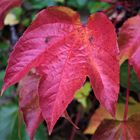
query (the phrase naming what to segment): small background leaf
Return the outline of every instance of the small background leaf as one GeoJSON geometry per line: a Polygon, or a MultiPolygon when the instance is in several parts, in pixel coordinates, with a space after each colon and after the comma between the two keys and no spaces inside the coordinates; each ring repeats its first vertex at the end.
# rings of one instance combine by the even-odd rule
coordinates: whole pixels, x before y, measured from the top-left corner
{"type": "MultiPolygon", "coordinates": [[[[89,122],[88,126],[84,132],[86,134],[94,134],[94,133],[99,125],[100,125],[101,121],[103,121],[105,119],[113,119],[111,115],[101,106],[95,111],[95,112],[92,116],[89,122]]],[[[136,102],[134,99],[130,98],[129,101],[128,116],[128,117],[135,113],[140,112],[140,103],[136,102]]],[[[117,106],[116,119],[119,120],[123,120],[124,108],[125,105],[123,103],[119,103],[117,106]]]]}
{"type": "Polygon", "coordinates": [[[140,136],[139,129],[140,131],[140,114],[137,113],[137,114],[132,115],[127,121],[123,122],[124,121],[110,120],[106,120],[102,121],[102,122],[96,131],[93,137],[94,140],[139,140],[140,136]]]}

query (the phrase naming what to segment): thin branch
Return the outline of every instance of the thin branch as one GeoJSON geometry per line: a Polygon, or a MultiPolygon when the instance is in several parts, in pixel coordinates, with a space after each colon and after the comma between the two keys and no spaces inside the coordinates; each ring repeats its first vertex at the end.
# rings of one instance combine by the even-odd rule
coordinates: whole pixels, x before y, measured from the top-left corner
{"type": "Polygon", "coordinates": [[[127,119],[128,111],[128,103],[129,99],[130,87],[130,66],[128,61],[128,66],[127,73],[128,71],[127,81],[127,85],[126,96],[126,100],[124,114],[124,121],[128,120],[127,119]]]}
{"type": "MultiPolygon", "coordinates": [[[[78,125],[79,122],[81,117],[81,110],[79,110],[76,116],[75,125],[78,125]]],[[[69,140],[74,140],[74,139],[76,132],[76,128],[74,127],[73,126],[72,130],[69,140]]]]}

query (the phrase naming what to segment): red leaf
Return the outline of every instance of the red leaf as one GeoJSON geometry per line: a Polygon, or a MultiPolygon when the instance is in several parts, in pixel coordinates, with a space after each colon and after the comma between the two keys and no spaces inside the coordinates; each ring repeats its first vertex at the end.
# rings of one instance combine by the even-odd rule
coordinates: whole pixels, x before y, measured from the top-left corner
{"type": "Polygon", "coordinates": [[[133,66],[134,70],[138,76],[138,77],[140,81],[140,46],[135,53],[131,56],[130,60],[130,64],[133,66]]]}
{"type": "Polygon", "coordinates": [[[140,131],[140,114],[135,114],[133,115],[126,121],[125,122],[112,120],[104,120],[100,125],[96,131],[93,137],[94,140],[139,140],[140,136],[139,129],[140,131]]]}
{"type": "Polygon", "coordinates": [[[140,40],[139,42],[140,38],[140,28],[139,30],[140,24],[140,15],[137,15],[137,16],[130,18],[124,23],[121,29],[119,36],[119,40],[120,54],[120,62],[121,64],[126,60],[128,59],[130,63],[133,67],[135,71],[139,78],[140,80],[140,40]]]}
{"type": "Polygon", "coordinates": [[[19,97],[19,105],[20,109],[23,113],[24,120],[26,125],[27,131],[29,134],[31,140],[33,140],[34,135],[36,130],[40,124],[43,120],[40,107],[39,106],[38,90],[39,78],[40,77],[35,74],[31,73],[30,74],[24,77],[19,83],[18,89],[19,97]]]}
{"type": "Polygon", "coordinates": [[[0,0],[0,30],[3,26],[3,22],[7,12],[11,9],[15,7],[20,5],[21,4],[21,0],[0,0]]]}
{"type": "Polygon", "coordinates": [[[42,74],[42,77],[39,84],[39,95],[40,105],[42,112],[43,117],[46,121],[48,125],[49,132],[51,132],[56,122],[63,113],[68,105],[72,100],[76,91],[82,86],[85,80],[86,76],[90,77],[92,86],[94,90],[95,94],[97,98],[104,107],[114,116],[115,114],[117,98],[118,98],[119,84],[119,66],[117,58],[118,51],[115,31],[112,23],[108,20],[104,14],[100,13],[94,14],[96,15],[91,15],[86,26],[83,26],[80,21],[79,15],[75,12],[68,8],[62,7],[51,7],[47,9],[42,11],[38,15],[36,19],[26,31],[17,43],[14,50],[10,56],[8,65],[4,81],[3,91],[8,87],[19,81],[32,67],[36,67],[39,73],[42,74]]]}
{"type": "Polygon", "coordinates": [[[109,20],[102,14],[98,13],[94,16],[93,14],[90,18],[88,24],[89,31],[91,31],[91,35],[93,38],[93,42],[90,42],[88,49],[88,65],[87,70],[88,68],[88,74],[90,78],[93,89],[97,98],[104,107],[114,116],[115,116],[116,104],[118,98],[119,84],[119,66],[117,58],[118,52],[116,37],[115,31],[113,26],[109,20]]]}

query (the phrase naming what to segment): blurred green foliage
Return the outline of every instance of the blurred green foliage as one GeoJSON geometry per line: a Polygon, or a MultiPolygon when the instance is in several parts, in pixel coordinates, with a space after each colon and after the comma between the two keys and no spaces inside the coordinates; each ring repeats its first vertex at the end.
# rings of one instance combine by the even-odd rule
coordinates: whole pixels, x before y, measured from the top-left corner
{"type": "Polygon", "coordinates": [[[98,11],[102,11],[108,9],[110,6],[110,4],[103,2],[98,2],[90,1],[87,6],[88,6],[88,8],[90,12],[90,13],[94,13],[98,11]]]}
{"type": "MultiPolygon", "coordinates": [[[[1,106],[0,107],[0,140],[20,140],[18,139],[25,140],[29,140],[28,134],[27,133],[25,129],[25,125],[22,123],[21,127],[19,129],[18,122],[18,104],[15,103],[11,101],[11,102],[5,104],[1,106]]],[[[45,132],[44,129],[43,125],[41,125],[38,129],[34,140],[47,140],[47,137],[45,132]]]]}
{"type": "MultiPolygon", "coordinates": [[[[132,67],[131,66],[130,79],[130,90],[137,93],[140,93],[140,81],[139,83],[138,78],[134,71],[132,67]]],[[[122,87],[126,88],[127,86],[127,69],[128,63],[126,62],[122,64],[120,74],[120,83],[122,87]]]]}
{"type": "MultiPolygon", "coordinates": [[[[10,87],[5,91],[3,95],[0,99],[1,99],[5,96],[9,96],[10,97],[13,92],[14,90],[15,92],[15,88],[16,87],[12,86],[10,87]]],[[[3,70],[1,71],[0,72],[0,89],[1,89],[3,82],[5,71],[3,70]]]]}
{"type": "Polygon", "coordinates": [[[48,6],[56,5],[56,1],[54,0],[25,0],[25,5],[29,7],[27,8],[34,9],[41,9],[48,6]]]}
{"type": "Polygon", "coordinates": [[[5,41],[1,41],[0,39],[0,69],[1,69],[6,66],[8,58],[7,52],[8,52],[9,47],[7,42],[5,41]]]}

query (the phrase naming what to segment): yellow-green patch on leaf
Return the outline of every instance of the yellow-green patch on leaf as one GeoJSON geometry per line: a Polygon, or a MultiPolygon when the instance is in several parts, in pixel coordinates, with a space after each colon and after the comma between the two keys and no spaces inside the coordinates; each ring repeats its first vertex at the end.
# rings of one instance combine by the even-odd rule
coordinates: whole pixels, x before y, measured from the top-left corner
{"type": "Polygon", "coordinates": [[[78,90],[75,95],[75,99],[85,108],[87,108],[88,104],[87,103],[87,98],[89,94],[90,90],[91,92],[91,87],[89,82],[86,82],[83,87],[78,90]]]}

